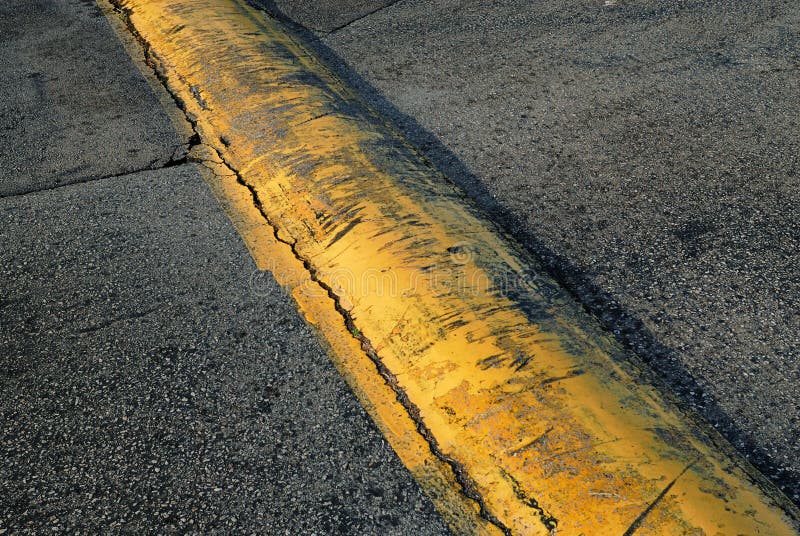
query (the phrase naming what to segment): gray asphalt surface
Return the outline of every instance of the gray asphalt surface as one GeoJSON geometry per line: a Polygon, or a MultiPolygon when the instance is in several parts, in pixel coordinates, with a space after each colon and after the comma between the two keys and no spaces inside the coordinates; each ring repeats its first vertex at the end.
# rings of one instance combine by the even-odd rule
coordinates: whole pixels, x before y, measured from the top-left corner
{"type": "Polygon", "coordinates": [[[326,32],[324,24],[339,2],[277,1],[262,5],[319,32],[301,32],[332,65],[507,230],[544,260],[556,277],[623,342],[648,361],[673,390],[718,428],[796,501],[800,503],[800,267],[800,3],[790,0],[683,2],[596,0],[568,4],[556,1],[401,0],[364,17],[354,12],[342,30],[326,32]]]}
{"type": "MultiPolygon", "coordinates": [[[[2,41],[6,57],[27,33],[41,30],[37,8],[65,15],[50,19],[47,33],[61,44],[50,51],[53,71],[40,71],[47,81],[73,66],[82,76],[52,82],[65,95],[81,95],[70,110],[43,99],[35,116],[1,117],[0,132],[15,128],[16,138],[3,140],[4,148],[30,158],[36,181],[24,182],[5,165],[0,168],[0,185],[14,184],[16,194],[0,200],[0,533],[210,532],[276,534],[447,534],[446,527],[333,367],[316,338],[268,273],[259,272],[193,163],[102,179],[91,173],[69,176],[78,183],[61,187],[54,178],[74,154],[98,173],[142,165],[136,149],[147,145],[151,127],[164,138],[150,149],[155,155],[178,141],[149,86],[126,56],[107,22],[81,2],[65,0],[26,8],[27,2],[4,3],[0,22],[16,36],[2,41]],[[126,103],[114,104],[122,126],[110,147],[98,145],[96,134],[109,128],[106,107],[94,105],[110,94],[126,94],[126,103]],[[86,123],[60,141],[41,140],[38,134],[77,121],[86,123]],[[33,151],[45,141],[64,159],[55,162],[33,151]],[[100,79],[112,67],[120,76],[98,85],[83,82],[100,79]],[[93,35],[79,40],[73,30],[91,25],[93,35]],[[75,59],[99,54],[92,62],[74,66],[75,59]]],[[[4,76],[23,67],[0,62],[4,76]]]]}
{"type": "Polygon", "coordinates": [[[115,37],[109,33],[108,23],[93,1],[39,0],[4,0],[0,5],[0,66],[3,82],[0,86],[0,166],[4,178],[0,183],[0,196],[4,196],[149,168],[158,168],[175,156],[179,158],[184,143],[174,131],[147,84],[115,37]]]}

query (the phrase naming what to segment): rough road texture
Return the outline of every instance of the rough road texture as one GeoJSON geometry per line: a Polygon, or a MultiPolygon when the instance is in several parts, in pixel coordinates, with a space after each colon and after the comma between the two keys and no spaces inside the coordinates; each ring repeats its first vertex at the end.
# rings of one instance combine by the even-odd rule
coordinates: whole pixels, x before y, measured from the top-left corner
{"type": "MultiPolygon", "coordinates": [[[[800,168],[800,4],[792,1],[674,2],[535,2],[504,0],[500,2],[405,0],[375,12],[331,34],[305,34],[328,59],[431,158],[523,243],[545,260],[562,282],[618,336],[653,365],[675,391],[720,429],[796,500],[800,500],[800,334],[800,168]]],[[[312,29],[320,26],[311,11],[297,20],[312,29]]],[[[336,8],[337,2],[315,2],[319,13],[336,8]]]]}

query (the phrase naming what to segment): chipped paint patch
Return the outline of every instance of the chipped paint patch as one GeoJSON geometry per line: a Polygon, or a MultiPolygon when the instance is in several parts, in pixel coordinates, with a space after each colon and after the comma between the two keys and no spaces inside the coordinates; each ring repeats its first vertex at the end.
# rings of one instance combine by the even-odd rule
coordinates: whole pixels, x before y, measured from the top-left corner
{"type": "Polygon", "coordinates": [[[461,194],[278,23],[237,0],[117,0],[120,11],[143,44],[152,65],[203,141],[193,155],[214,173],[210,181],[261,268],[271,270],[330,346],[332,357],[403,460],[457,532],[523,534],[795,534],[798,512],[712,431],[693,422],[647,382],[647,377],[550,278],[529,268],[537,265],[479,214],[461,194]]]}

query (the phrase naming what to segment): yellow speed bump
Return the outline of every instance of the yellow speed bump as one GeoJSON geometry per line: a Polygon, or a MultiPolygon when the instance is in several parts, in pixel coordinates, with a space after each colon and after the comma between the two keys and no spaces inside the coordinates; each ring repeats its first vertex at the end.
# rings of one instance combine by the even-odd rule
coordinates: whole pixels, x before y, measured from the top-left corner
{"type": "Polygon", "coordinates": [[[214,171],[211,183],[261,267],[272,270],[329,344],[333,358],[402,458],[458,533],[605,535],[756,535],[796,535],[798,511],[713,432],[696,423],[650,385],[648,378],[525,254],[473,209],[469,202],[277,22],[237,0],[118,0],[116,5],[162,80],[193,124],[201,142],[192,154],[214,171]]]}

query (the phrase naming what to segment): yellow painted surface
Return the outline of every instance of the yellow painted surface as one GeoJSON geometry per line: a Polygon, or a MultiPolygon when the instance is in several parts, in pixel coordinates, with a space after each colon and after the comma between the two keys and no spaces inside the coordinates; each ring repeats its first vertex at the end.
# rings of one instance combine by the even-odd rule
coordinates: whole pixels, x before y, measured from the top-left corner
{"type": "Polygon", "coordinates": [[[171,93],[183,106],[203,142],[194,155],[215,173],[212,184],[261,268],[272,270],[328,344],[336,363],[402,459],[458,533],[601,535],[609,534],[768,535],[796,534],[797,511],[714,434],[684,415],[647,383],[647,378],[548,277],[529,269],[537,265],[474,210],[469,202],[277,23],[236,0],[120,0],[120,6],[171,93]]]}

